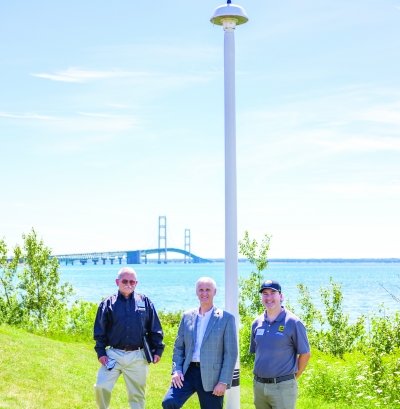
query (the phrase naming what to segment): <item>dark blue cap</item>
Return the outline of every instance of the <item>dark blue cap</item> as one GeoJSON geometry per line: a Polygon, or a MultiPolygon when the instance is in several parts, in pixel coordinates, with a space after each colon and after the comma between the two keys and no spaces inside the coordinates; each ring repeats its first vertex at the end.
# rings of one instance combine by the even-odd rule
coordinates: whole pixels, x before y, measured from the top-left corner
{"type": "Polygon", "coordinates": [[[263,282],[259,291],[260,293],[265,289],[271,289],[275,291],[281,292],[281,288],[280,284],[276,281],[272,280],[268,280],[263,282]]]}

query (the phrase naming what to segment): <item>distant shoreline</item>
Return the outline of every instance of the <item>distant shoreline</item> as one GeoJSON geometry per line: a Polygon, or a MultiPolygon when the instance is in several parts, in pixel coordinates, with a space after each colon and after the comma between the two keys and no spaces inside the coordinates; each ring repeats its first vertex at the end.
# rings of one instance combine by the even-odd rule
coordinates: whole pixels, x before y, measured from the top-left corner
{"type": "MultiPolygon", "coordinates": [[[[270,263],[278,262],[309,263],[400,263],[400,258],[272,258],[267,260],[270,263]]],[[[224,263],[226,259],[222,258],[205,258],[211,263],[224,263]]],[[[168,258],[168,263],[182,263],[184,259],[178,259],[168,258]]],[[[245,258],[239,258],[238,261],[239,263],[243,263],[250,262],[245,258]]],[[[157,261],[156,259],[148,259],[148,263],[153,263],[157,261]]]]}
{"type": "MultiPolygon", "coordinates": [[[[341,263],[400,263],[400,258],[306,258],[302,259],[296,258],[274,258],[272,259],[268,259],[268,262],[297,262],[295,263],[304,262],[317,262],[324,263],[328,262],[341,263]]],[[[239,259],[239,262],[246,262],[248,259],[239,259]]]]}

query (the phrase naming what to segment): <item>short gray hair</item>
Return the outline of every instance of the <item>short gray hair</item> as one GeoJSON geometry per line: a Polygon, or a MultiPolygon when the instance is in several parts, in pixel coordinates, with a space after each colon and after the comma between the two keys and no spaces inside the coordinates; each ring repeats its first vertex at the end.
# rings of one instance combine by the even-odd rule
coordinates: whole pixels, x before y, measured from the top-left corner
{"type": "Polygon", "coordinates": [[[121,279],[121,276],[126,273],[134,275],[137,280],[137,275],[136,271],[132,268],[128,267],[124,267],[119,270],[117,275],[117,279],[121,279]]]}
{"type": "Polygon", "coordinates": [[[209,277],[200,277],[196,282],[196,291],[198,286],[201,283],[208,283],[212,284],[213,287],[216,291],[217,287],[215,280],[209,277]]]}

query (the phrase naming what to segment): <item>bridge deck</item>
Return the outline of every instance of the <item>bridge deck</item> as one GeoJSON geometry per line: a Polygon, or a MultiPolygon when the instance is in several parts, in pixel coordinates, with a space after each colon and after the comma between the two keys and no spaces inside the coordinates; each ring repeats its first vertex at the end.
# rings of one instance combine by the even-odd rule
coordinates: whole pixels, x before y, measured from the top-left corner
{"type": "MultiPolygon", "coordinates": [[[[131,250],[121,251],[95,252],[59,255],[54,255],[60,262],[64,262],[67,264],[74,264],[74,261],[78,261],[82,264],[86,264],[90,260],[94,265],[101,261],[104,265],[108,259],[112,265],[117,259],[121,265],[122,260],[126,260],[127,264],[141,264],[143,261],[147,263],[147,255],[154,254],[159,254],[159,261],[161,256],[170,253],[176,253],[184,255],[185,260],[189,260],[189,262],[198,263],[205,263],[210,262],[210,260],[202,258],[182,249],[176,248],[169,248],[163,249],[156,248],[154,249],[131,250]]],[[[165,257],[163,261],[165,263],[169,260],[165,257]]]]}

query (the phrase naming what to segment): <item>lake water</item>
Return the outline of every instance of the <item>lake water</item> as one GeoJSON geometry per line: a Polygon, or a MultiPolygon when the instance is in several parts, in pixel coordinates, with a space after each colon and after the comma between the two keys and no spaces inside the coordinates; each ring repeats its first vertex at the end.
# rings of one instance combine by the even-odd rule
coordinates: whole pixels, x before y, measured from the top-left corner
{"type": "MultiPolygon", "coordinates": [[[[321,306],[319,291],[321,287],[328,288],[331,276],[336,283],[341,284],[344,298],[343,309],[353,319],[362,314],[378,313],[380,306],[384,304],[385,311],[389,313],[400,310],[400,303],[392,298],[383,287],[400,298],[400,262],[349,262],[281,261],[270,261],[264,275],[266,279],[274,279],[280,282],[286,299],[296,308],[299,294],[296,284],[303,283],[309,288],[312,300],[317,306],[321,306]]],[[[195,293],[194,283],[200,276],[209,276],[215,279],[218,287],[215,304],[223,308],[225,303],[225,275],[223,262],[217,263],[195,264],[174,263],[162,264],[153,263],[136,265],[129,265],[137,271],[139,281],[137,291],[146,294],[153,302],[157,310],[174,311],[183,310],[196,306],[198,302],[195,293]]],[[[124,265],[114,264],[98,265],[88,264],[83,266],[77,263],[73,265],[62,265],[60,269],[62,281],[68,281],[75,288],[75,298],[99,303],[103,297],[116,292],[115,277],[119,269],[124,265]]],[[[239,263],[239,277],[246,277],[254,268],[249,262],[239,263]]]]}

